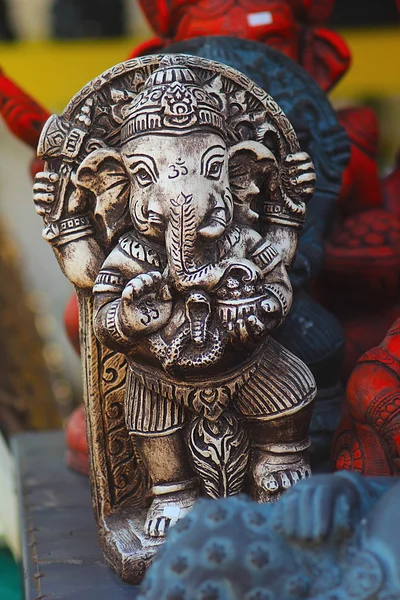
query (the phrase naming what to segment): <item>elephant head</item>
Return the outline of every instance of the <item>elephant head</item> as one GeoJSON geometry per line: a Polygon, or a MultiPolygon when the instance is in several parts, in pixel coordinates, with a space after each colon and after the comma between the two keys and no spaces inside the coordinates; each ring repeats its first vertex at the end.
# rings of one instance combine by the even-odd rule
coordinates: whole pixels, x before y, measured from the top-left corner
{"type": "Polygon", "coordinates": [[[232,223],[235,214],[235,221],[250,222],[259,216],[251,207],[267,177],[277,173],[277,162],[271,151],[259,142],[243,141],[229,148],[222,136],[212,131],[191,131],[181,135],[150,134],[137,137],[123,145],[120,150],[100,149],[89,154],[79,167],[76,178],[77,185],[92,192],[96,198],[94,214],[103,220],[108,237],[113,238],[127,228],[128,207],[132,226],[141,234],[166,247],[170,277],[177,290],[196,288],[210,289],[217,284],[223,273],[216,264],[216,243],[232,223]]]}

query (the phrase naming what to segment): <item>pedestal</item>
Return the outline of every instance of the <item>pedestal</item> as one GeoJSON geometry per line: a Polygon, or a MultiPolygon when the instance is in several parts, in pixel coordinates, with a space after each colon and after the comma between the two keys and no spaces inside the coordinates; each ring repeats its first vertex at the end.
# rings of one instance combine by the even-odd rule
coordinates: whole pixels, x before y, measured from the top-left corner
{"type": "Polygon", "coordinates": [[[69,470],[64,463],[64,432],[18,434],[13,440],[13,449],[16,460],[18,491],[20,510],[25,600],[43,600],[47,599],[68,600],[134,600],[139,594],[138,587],[123,583],[104,563],[97,538],[95,522],[92,510],[88,478],[69,470]]]}

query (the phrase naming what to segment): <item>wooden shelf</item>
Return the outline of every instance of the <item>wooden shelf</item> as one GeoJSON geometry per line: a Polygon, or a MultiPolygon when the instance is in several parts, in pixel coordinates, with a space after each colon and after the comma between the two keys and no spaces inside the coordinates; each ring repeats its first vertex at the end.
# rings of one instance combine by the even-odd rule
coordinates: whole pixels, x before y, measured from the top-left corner
{"type": "Polygon", "coordinates": [[[98,542],[90,495],[88,478],[67,469],[64,463],[64,432],[59,432],[18,434],[13,440],[13,449],[16,462],[21,531],[25,600],[32,600],[56,598],[60,600],[134,600],[139,592],[137,587],[122,582],[104,563],[98,542]]]}

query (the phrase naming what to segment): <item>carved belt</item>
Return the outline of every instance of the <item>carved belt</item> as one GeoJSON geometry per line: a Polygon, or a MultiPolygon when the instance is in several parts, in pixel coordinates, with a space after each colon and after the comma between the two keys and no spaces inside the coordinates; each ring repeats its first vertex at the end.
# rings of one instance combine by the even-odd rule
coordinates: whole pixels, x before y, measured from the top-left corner
{"type": "Polygon", "coordinates": [[[217,420],[230,404],[247,419],[269,420],[296,412],[312,401],[317,390],[313,376],[305,364],[272,338],[267,338],[259,350],[251,356],[247,362],[219,377],[210,377],[205,380],[196,380],[178,381],[163,371],[137,363],[130,358],[131,376],[139,381],[149,390],[210,420],[217,420]]]}
{"type": "Polygon", "coordinates": [[[129,364],[132,370],[133,377],[139,379],[144,386],[154,392],[211,420],[217,420],[222,413],[237,395],[238,390],[248,381],[257,366],[265,346],[264,345],[245,363],[222,376],[214,377],[209,377],[205,380],[188,380],[184,382],[175,379],[165,372],[147,365],[140,364],[129,358],[129,364]]]}

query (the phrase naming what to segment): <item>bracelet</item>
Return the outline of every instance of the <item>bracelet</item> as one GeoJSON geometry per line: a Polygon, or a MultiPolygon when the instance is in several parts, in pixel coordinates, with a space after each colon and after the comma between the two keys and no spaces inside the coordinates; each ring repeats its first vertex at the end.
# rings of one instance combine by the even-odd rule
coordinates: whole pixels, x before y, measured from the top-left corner
{"type": "Polygon", "coordinates": [[[117,312],[120,304],[120,298],[111,303],[107,311],[106,322],[106,327],[108,331],[115,341],[119,343],[126,344],[132,342],[128,337],[124,335],[119,324],[117,312]]]}
{"type": "Polygon", "coordinates": [[[302,228],[304,223],[305,217],[303,214],[297,214],[289,211],[287,207],[281,204],[274,203],[268,202],[264,202],[264,215],[262,218],[262,220],[268,223],[281,224],[279,225],[289,226],[300,229],[302,228]]]}
{"type": "Polygon", "coordinates": [[[252,254],[250,258],[262,271],[265,274],[271,271],[279,261],[281,258],[278,252],[272,244],[268,240],[264,240],[256,249],[252,251],[252,254]]]}
{"type": "Polygon", "coordinates": [[[90,218],[86,215],[77,215],[62,219],[59,220],[59,221],[47,224],[44,229],[43,234],[44,239],[54,245],[58,245],[65,244],[78,239],[89,236],[93,234],[93,230],[90,218]]]}

